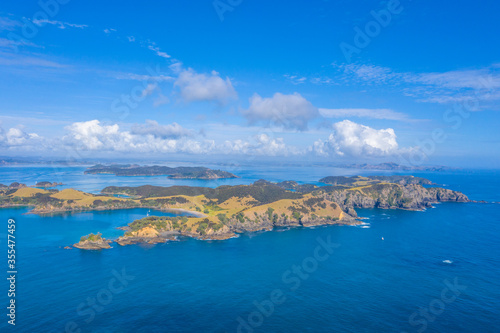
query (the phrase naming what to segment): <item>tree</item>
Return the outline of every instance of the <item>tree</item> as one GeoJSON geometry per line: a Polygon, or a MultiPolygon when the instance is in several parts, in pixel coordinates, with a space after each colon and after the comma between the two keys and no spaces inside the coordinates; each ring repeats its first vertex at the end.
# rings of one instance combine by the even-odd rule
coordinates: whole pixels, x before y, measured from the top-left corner
{"type": "Polygon", "coordinates": [[[301,220],[302,216],[298,211],[294,211],[292,215],[293,218],[297,220],[301,220]]]}

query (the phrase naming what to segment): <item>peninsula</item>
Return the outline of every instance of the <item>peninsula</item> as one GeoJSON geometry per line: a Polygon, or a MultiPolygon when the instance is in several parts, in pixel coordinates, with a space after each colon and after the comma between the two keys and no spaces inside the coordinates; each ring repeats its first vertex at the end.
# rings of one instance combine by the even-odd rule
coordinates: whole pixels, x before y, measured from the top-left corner
{"type": "Polygon", "coordinates": [[[392,162],[385,162],[387,163],[374,164],[376,165],[366,163],[362,164],[357,164],[341,165],[338,167],[345,168],[355,169],[362,170],[380,170],[403,171],[431,171],[435,172],[452,170],[455,169],[450,167],[444,166],[413,166],[403,165],[392,162]]]}
{"type": "MultiPolygon", "coordinates": [[[[166,187],[147,185],[135,187],[120,187],[112,186],[104,188],[99,196],[71,189],[46,189],[23,187],[16,190],[0,190],[0,207],[25,206],[33,206],[31,213],[43,214],[70,211],[106,210],[133,208],[145,208],[175,212],[186,216],[165,217],[149,216],[132,222],[123,228],[127,232],[115,241],[121,245],[138,243],[157,243],[176,239],[179,235],[201,239],[225,239],[237,236],[239,233],[273,229],[277,227],[291,227],[336,224],[352,225],[360,223],[355,208],[368,208],[422,210],[438,202],[466,202],[471,201],[462,193],[438,187],[427,187],[421,186],[433,184],[429,180],[410,176],[382,176],[366,177],[356,176],[354,177],[326,177],[321,180],[326,185],[300,184],[294,181],[287,181],[276,183],[260,180],[250,185],[222,186],[215,188],[183,186],[166,187]],[[117,194],[128,194],[128,198],[116,197],[117,194]]],[[[81,240],[75,247],[90,249],[94,247],[107,248],[108,241],[94,235],[81,240]]]]}

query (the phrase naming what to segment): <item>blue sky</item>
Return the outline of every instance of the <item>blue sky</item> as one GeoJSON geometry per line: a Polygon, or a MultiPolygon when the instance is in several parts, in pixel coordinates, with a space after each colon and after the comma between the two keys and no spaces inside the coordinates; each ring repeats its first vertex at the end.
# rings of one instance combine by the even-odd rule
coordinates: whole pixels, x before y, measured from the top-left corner
{"type": "Polygon", "coordinates": [[[418,1],[241,1],[237,0],[129,3],[121,1],[42,1],[43,7],[36,1],[5,1],[0,8],[0,155],[19,156],[38,155],[129,158],[186,156],[215,160],[225,156],[260,158],[296,159],[336,163],[375,163],[387,161],[415,164],[500,167],[499,134],[500,68],[497,13],[500,9],[499,2],[454,1],[453,5],[418,1]]]}

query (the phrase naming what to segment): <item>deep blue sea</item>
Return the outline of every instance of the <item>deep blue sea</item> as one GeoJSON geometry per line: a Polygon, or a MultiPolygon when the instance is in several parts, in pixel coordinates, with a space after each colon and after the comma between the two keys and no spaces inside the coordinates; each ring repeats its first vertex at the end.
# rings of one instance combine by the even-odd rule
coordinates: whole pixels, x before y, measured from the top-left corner
{"type": "MultiPolygon", "coordinates": [[[[422,212],[371,209],[358,211],[359,215],[367,218],[362,226],[335,226],[304,228],[245,234],[225,241],[202,241],[189,239],[150,246],[118,246],[102,251],[67,250],[62,247],[76,243],[82,235],[99,231],[106,237],[117,237],[124,232],[116,229],[146,215],[147,210],[139,209],[46,216],[27,214],[28,209],[0,209],[0,261],[4,277],[0,286],[2,305],[0,332],[344,332],[500,332],[500,203],[443,203],[422,212]],[[16,220],[17,281],[16,286],[16,327],[7,324],[7,222],[10,217],[16,220]]],[[[82,175],[85,167],[17,166],[0,168],[0,183],[23,182],[30,185],[43,180],[64,182],[60,188],[71,187],[95,193],[107,185],[139,185],[143,184],[217,186],[223,184],[247,184],[261,178],[273,181],[292,180],[315,183],[324,176],[361,174],[359,171],[316,166],[242,166],[232,171],[243,178],[221,181],[172,180],[165,177],[118,177],[106,175],[82,175]]],[[[474,200],[500,201],[500,172],[488,170],[458,170],[456,171],[415,174],[464,193],[474,200]]],[[[365,175],[379,173],[364,171],[365,175]]]]}

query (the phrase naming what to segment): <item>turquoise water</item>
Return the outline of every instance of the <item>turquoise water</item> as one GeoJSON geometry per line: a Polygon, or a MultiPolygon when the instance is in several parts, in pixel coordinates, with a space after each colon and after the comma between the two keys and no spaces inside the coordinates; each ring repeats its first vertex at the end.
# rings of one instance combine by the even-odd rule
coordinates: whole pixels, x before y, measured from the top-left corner
{"type": "MultiPolygon", "coordinates": [[[[0,246],[6,251],[7,218],[15,218],[18,268],[16,332],[63,332],[77,329],[87,332],[499,332],[500,320],[500,204],[444,203],[423,212],[387,210],[358,210],[359,215],[367,218],[365,226],[351,227],[335,226],[293,229],[249,234],[223,241],[201,241],[190,239],[151,246],[119,246],[103,251],[65,250],[64,246],[77,242],[81,235],[99,231],[106,237],[117,237],[123,233],[116,228],[146,215],[147,210],[139,209],[49,216],[25,215],[26,209],[0,209],[0,246]],[[321,247],[322,242],[337,244],[331,247],[321,247]],[[449,290],[450,283],[455,285],[454,292],[449,290]],[[294,272],[294,264],[302,269],[294,272]]],[[[463,192],[473,199],[499,202],[500,174],[496,171],[458,171],[454,173],[428,173],[421,175],[463,192]]],[[[324,169],[309,174],[307,169],[277,168],[261,173],[244,170],[248,177],[239,180],[241,184],[255,178],[275,180],[294,179],[309,181],[324,169]]],[[[67,167],[63,183],[84,189],[86,177],[67,167]]],[[[0,170],[0,174],[12,177],[17,173],[29,179],[29,173],[43,173],[52,182],[50,171],[38,168],[0,170]]],[[[3,305],[7,302],[5,281],[0,285],[3,305]]],[[[0,329],[3,333],[9,327],[3,313],[0,329]]],[[[143,180],[129,177],[126,181],[139,185],[143,180]]],[[[14,179],[5,177],[0,182],[7,183],[14,179]]],[[[5,258],[1,266],[7,271],[5,258]]],[[[321,174],[316,179],[334,173],[321,174]]]]}

